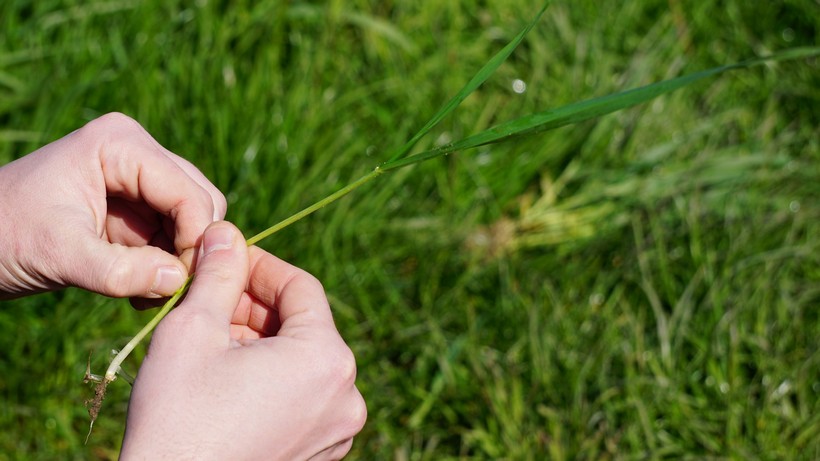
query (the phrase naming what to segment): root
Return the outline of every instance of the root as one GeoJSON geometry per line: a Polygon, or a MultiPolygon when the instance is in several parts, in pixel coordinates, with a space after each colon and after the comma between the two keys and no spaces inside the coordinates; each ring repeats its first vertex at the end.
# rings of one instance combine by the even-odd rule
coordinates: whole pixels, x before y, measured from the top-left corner
{"type": "Polygon", "coordinates": [[[99,414],[106,392],[108,384],[114,380],[107,377],[103,377],[90,373],[90,362],[91,356],[89,353],[89,359],[85,375],[83,381],[85,383],[93,382],[97,383],[94,387],[94,397],[85,401],[84,403],[88,408],[88,413],[90,417],[90,421],[89,430],[85,442],[86,444],[90,437],[95,422],[99,414]]]}
{"type": "Polygon", "coordinates": [[[100,411],[106,392],[107,386],[116,379],[117,375],[121,374],[128,382],[133,384],[133,378],[122,371],[121,365],[125,359],[133,350],[156,326],[168,313],[185,294],[193,279],[193,275],[189,275],[185,282],[163,306],[160,310],[125,346],[121,351],[111,351],[115,355],[104,375],[95,375],[90,372],[90,364],[91,356],[89,355],[88,363],[84,379],[85,383],[92,382],[97,383],[94,389],[94,398],[85,401],[91,421],[90,420],[89,432],[86,438],[87,442],[100,411]]]}

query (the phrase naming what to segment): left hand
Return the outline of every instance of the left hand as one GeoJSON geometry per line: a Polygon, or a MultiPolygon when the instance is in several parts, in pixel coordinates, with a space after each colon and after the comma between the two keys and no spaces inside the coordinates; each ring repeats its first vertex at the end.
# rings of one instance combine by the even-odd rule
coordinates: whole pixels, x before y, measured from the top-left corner
{"type": "Polygon", "coordinates": [[[192,254],[204,229],[212,222],[223,219],[226,211],[226,199],[195,166],[162,147],[134,120],[121,114],[108,114],[93,121],[76,131],[0,169],[0,300],[73,285],[113,297],[159,298],[169,296],[179,288],[187,276],[192,254]]]}

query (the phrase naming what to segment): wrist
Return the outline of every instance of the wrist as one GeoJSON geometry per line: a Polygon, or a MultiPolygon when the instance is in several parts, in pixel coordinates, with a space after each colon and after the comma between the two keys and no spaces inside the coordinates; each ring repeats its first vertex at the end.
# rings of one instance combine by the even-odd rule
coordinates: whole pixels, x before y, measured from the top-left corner
{"type": "Polygon", "coordinates": [[[59,246],[50,238],[47,220],[38,219],[38,214],[27,200],[13,195],[18,186],[13,183],[13,171],[6,165],[0,169],[0,186],[9,188],[8,193],[0,194],[0,248],[0,300],[15,298],[46,291],[60,286],[55,277],[49,278],[48,274],[56,268],[51,257],[59,252],[59,246]]]}
{"type": "MultiPolygon", "coordinates": [[[[7,206],[6,194],[0,194],[0,214],[3,218],[0,221],[0,300],[12,299],[24,295],[15,281],[15,274],[19,272],[18,253],[16,248],[18,239],[13,233],[11,223],[14,219],[11,208],[7,206]]],[[[0,184],[4,184],[8,183],[4,179],[6,168],[0,168],[0,184]]]]}

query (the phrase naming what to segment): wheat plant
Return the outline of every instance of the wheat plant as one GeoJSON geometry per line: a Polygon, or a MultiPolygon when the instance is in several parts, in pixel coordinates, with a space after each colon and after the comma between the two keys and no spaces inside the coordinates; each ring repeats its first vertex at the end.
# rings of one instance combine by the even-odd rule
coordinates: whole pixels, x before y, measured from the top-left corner
{"type": "MultiPolygon", "coordinates": [[[[765,56],[684,75],[680,77],[523,116],[455,141],[427,150],[410,154],[415,145],[490,77],[538,23],[547,8],[547,3],[535,15],[531,22],[509,43],[486,63],[454,97],[445,103],[437,113],[403,145],[396,148],[383,163],[376,166],[372,171],[304,209],[275,224],[247,240],[247,245],[253,245],[325,207],[388,172],[446,155],[496,143],[513,141],[520,138],[578,123],[638,105],[660,96],[696,82],[722,73],[780,61],[810,58],[820,55],[820,47],[796,48],[765,56]]],[[[493,234],[502,236],[503,242],[492,245],[520,247],[549,243],[556,244],[561,242],[561,228],[574,229],[573,239],[590,236],[598,222],[623,222],[624,217],[615,216],[614,208],[606,205],[585,206],[581,204],[572,204],[570,212],[551,207],[544,208],[552,203],[539,201],[525,211],[518,225],[503,223],[493,234]]],[[[116,354],[103,376],[92,374],[88,368],[85,375],[85,382],[96,382],[94,397],[88,401],[91,420],[89,434],[98,415],[109,384],[115,380],[125,359],[183,297],[196,274],[192,274],[143,329],[116,354]]],[[[675,190],[675,178],[670,175],[651,179],[675,190]]],[[[612,195],[634,195],[636,186],[627,184],[612,195]]]]}
{"type": "MultiPolygon", "coordinates": [[[[817,336],[820,269],[820,103],[818,57],[765,63],[705,78],[640,105],[539,134],[529,134],[383,172],[333,204],[256,244],[318,276],[324,283],[338,328],[357,357],[359,388],[368,403],[369,422],[357,437],[350,458],[407,461],[474,459],[820,459],[820,356],[817,336]]],[[[135,118],[165,146],[195,163],[229,200],[228,218],[249,236],[331,194],[391,159],[540,8],[525,0],[406,2],[386,0],[249,1],[115,0],[16,0],[0,2],[0,164],[15,160],[106,112],[121,111],[135,118]]],[[[795,48],[816,47],[820,39],[815,0],[776,2],[665,0],[618,2],[555,0],[534,28],[492,75],[423,137],[401,160],[463,140],[521,116],[795,48]]],[[[69,289],[1,303],[0,315],[0,403],[0,459],[117,459],[130,391],[124,371],[135,371],[147,351],[144,339],[123,362],[87,445],[89,386],[77,385],[84,371],[104,374],[112,349],[125,345],[158,312],[129,309],[120,301],[69,289]]]]}

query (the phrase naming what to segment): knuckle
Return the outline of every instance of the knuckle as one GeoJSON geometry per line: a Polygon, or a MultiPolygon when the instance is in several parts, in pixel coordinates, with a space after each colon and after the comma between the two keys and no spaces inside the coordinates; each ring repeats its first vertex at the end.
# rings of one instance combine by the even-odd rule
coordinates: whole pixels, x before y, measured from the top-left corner
{"type": "Polygon", "coordinates": [[[333,354],[327,354],[328,362],[324,368],[326,372],[326,379],[329,389],[334,389],[334,393],[338,396],[342,411],[338,429],[343,438],[352,438],[362,430],[367,419],[367,407],[363,397],[355,385],[357,370],[355,357],[351,349],[343,343],[341,347],[336,347],[333,354]]]}
{"type": "Polygon", "coordinates": [[[195,331],[210,325],[210,321],[202,310],[198,309],[174,309],[169,313],[161,324],[173,331],[195,331]]]}
{"type": "MultiPolygon", "coordinates": [[[[218,287],[229,286],[235,284],[236,272],[235,267],[225,264],[221,264],[217,265],[213,264],[203,264],[197,268],[197,276],[200,280],[200,284],[204,283],[206,285],[212,287],[218,287]]],[[[216,255],[208,255],[212,257],[216,255]]]]}
{"type": "Polygon", "coordinates": [[[117,112],[111,112],[91,121],[81,128],[78,133],[86,146],[96,146],[96,149],[83,149],[82,152],[98,152],[115,165],[123,161],[121,146],[126,143],[141,139],[145,136],[145,132],[137,121],[127,115],[117,112]]]}
{"type": "Polygon", "coordinates": [[[227,201],[225,197],[221,192],[217,191],[213,199],[214,203],[215,212],[216,216],[220,219],[224,218],[227,211],[227,201]]]}
{"type": "Polygon", "coordinates": [[[367,417],[367,409],[364,400],[358,392],[355,392],[355,402],[347,407],[343,412],[339,414],[340,419],[338,420],[335,429],[338,439],[348,441],[352,441],[353,437],[360,433],[365,425],[367,417]]]}
{"type": "Polygon", "coordinates": [[[135,128],[139,126],[138,122],[126,115],[118,112],[111,112],[97,118],[85,125],[82,130],[90,133],[93,135],[107,135],[113,132],[118,132],[122,130],[131,129],[135,128]]]}
{"type": "Polygon", "coordinates": [[[129,262],[123,258],[119,257],[114,259],[107,269],[105,275],[102,280],[102,291],[110,296],[117,297],[122,297],[132,295],[130,288],[133,274],[129,262]]]}
{"type": "Polygon", "coordinates": [[[346,389],[352,386],[355,382],[357,371],[356,361],[354,355],[349,347],[343,345],[333,354],[327,354],[328,359],[328,363],[326,367],[328,378],[338,389],[346,389]]]}
{"type": "Polygon", "coordinates": [[[355,392],[355,402],[349,412],[349,437],[352,438],[363,429],[367,419],[367,407],[364,399],[358,391],[355,392]]]}
{"type": "Polygon", "coordinates": [[[102,120],[114,123],[134,123],[134,120],[130,117],[120,112],[114,111],[107,113],[97,119],[102,120]]]}
{"type": "Polygon", "coordinates": [[[313,291],[319,291],[324,292],[324,288],[320,280],[309,272],[299,269],[294,278],[294,279],[298,284],[306,287],[313,291]]]}
{"type": "Polygon", "coordinates": [[[341,459],[348,455],[351,450],[353,445],[353,441],[352,437],[351,437],[337,444],[330,453],[331,455],[331,459],[341,459]]]}

